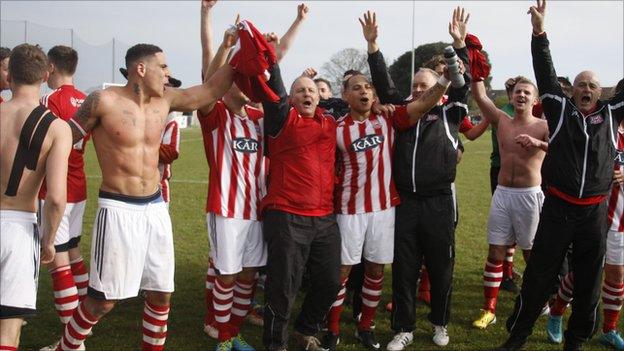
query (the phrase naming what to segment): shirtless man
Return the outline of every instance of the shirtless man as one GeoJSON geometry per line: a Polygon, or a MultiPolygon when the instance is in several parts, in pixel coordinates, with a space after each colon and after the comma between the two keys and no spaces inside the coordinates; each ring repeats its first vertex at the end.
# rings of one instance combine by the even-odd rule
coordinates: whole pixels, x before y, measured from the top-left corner
{"type": "Polygon", "coordinates": [[[539,216],[544,197],[541,188],[541,166],[548,148],[548,126],[544,120],[532,116],[532,108],[537,103],[538,91],[535,85],[526,78],[518,77],[511,97],[514,110],[514,118],[509,117],[504,111],[496,107],[486,94],[483,81],[472,81],[473,96],[484,116],[497,130],[498,144],[500,152],[501,166],[498,178],[498,185],[493,195],[488,222],[488,233],[489,251],[483,276],[485,303],[480,317],[472,323],[475,328],[483,329],[496,322],[495,311],[498,293],[503,274],[503,261],[506,255],[507,247],[515,243],[522,249],[525,261],[528,259],[539,220],[539,216]]]}
{"type": "Polygon", "coordinates": [[[147,293],[143,317],[143,350],[162,350],[166,338],[170,296],[173,291],[174,258],[171,221],[159,188],[160,178],[158,167],[160,141],[169,111],[191,111],[216,101],[232,83],[232,72],[230,66],[224,66],[205,84],[185,89],[165,88],[169,74],[164,53],[156,45],[138,44],[127,50],[126,67],[129,73],[127,85],[120,87],[112,87],[89,95],[71,122],[75,141],[83,137],[87,132],[91,133],[102,173],[98,210],[94,227],[91,255],[91,271],[87,298],[79,305],[66,327],[59,348],[65,350],[78,349],[95,323],[113,308],[116,300],[137,296],[140,288],[147,293]]]}
{"type": "Polygon", "coordinates": [[[54,238],[65,209],[68,159],[71,148],[71,134],[69,126],[44,107],[39,105],[39,94],[41,85],[48,77],[48,62],[45,54],[40,48],[23,43],[13,50],[9,67],[8,80],[12,94],[11,100],[0,105],[0,149],[3,156],[0,160],[0,184],[2,191],[0,198],[0,285],[0,350],[17,350],[23,318],[36,313],[36,301],[39,263],[51,263],[55,257],[54,238]],[[46,219],[41,239],[36,218],[38,192],[45,176],[48,189],[48,198],[43,209],[43,215],[46,219]]]}

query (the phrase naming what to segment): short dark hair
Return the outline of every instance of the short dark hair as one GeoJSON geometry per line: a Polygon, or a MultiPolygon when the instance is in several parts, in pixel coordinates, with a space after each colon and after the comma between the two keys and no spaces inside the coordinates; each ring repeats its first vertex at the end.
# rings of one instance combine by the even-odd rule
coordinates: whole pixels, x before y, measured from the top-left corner
{"type": "Polygon", "coordinates": [[[350,76],[362,74],[362,72],[358,70],[352,69],[348,69],[350,70],[345,71],[343,75],[343,78],[350,76]]]}
{"type": "Polygon", "coordinates": [[[66,46],[62,45],[58,45],[53,47],[49,50],[47,54],[49,62],[55,66],[57,70],[64,74],[71,75],[75,73],[78,62],[78,53],[73,48],[66,46]]]}
{"type": "Polygon", "coordinates": [[[572,83],[570,81],[567,77],[559,76],[558,75],[557,80],[557,81],[562,85],[566,87],[572,87],[572,83]]]}
{"type": "Polygon", "coordinates": [[[8,48],[4,47],[0,47],[0,61],[1,61],[11,56],[11,50],[8,48]]]}
{"type": "Polygon", "coordinates": [[[321,82],[326,84],[331,91],[332,88],[330,83],[327,79],[321,78],[317,78],[313,80],[315,81],[313,82],[317,83],[321,82]]]}
{"type": "Polygon", "coordinates": [[[9,74],[10,72],[12,82],[18,85],[32,85],[43,79],[48,69],[48,63],[47,56],[40,47],[28,44],[21,44],[12,50],[9,63],[9,74]]]}
{"type": "Polygon", "coordinates": [[[141,44],[137,44],[129,48],[126,53],[125,60],[126,68],[130,68],[130,66],[134,64],[139,60],[145,57],[154,55],[158,53],[163,52],[162,49],[155,45],[142,43],[141,44]]]}
{"type": "Polygon", "coordinates": [[[351,79],[357,76],[362,76],[366,78],[369,82],[370,84],[370,81],[368,77],[362,73],[359,72],[359,71],[355,71],[358,73],[355,73],[349,76],[345,79],[344,78],[342,86],[344,92],[345,91],[349,88],[349,83],[351,79]]]}
{"type": "Polygon", "coordinates": [[[440,54],[432,56],[429,60],[422,64],[422,67],[428,68],[434,70],[435,72],[436,67],[439,65],[446,65],[446,62],[443,55],[441,54],[440,54]]]}

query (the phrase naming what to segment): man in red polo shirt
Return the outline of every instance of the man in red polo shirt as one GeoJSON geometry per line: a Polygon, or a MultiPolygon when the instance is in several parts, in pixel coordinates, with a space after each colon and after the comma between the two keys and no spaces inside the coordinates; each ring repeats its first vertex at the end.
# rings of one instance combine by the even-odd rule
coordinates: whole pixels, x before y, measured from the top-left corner
{"type": "Polygon", "coordinates": [[[308,264],[311,283],[295,325],[294,335],[301,346],[308,351],[321,350],[320,342],[314,335],[321,329],[325,315],[334,301],[340,287],[341,241],[334,211],[333,200],[336,141],[336,124],[333,117],[326,115],[317,107],[320,97],[314,81],[308,77],[299,77],[294,81],[288,98],[281,76],[278,64],[270,68],[271,77],[267,84],[279,97],[278,103],[263,101],[265,114],[264,121],[266,140],[265,152],[270,158],[267,196],[262,200],[260,211],[264,217],[263,233],[268,246],[267,277],[265,292],[266,303],[263,342],[267,350],[284,350],[288,341],[288,324],[292,307],[300,285],[302,276],[308,264]]]}

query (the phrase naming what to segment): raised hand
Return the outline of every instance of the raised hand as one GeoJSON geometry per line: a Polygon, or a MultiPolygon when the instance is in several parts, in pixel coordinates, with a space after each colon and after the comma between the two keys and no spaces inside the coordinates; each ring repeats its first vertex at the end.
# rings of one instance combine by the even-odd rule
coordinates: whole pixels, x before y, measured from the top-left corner
{"type": "Polygon", "coordinates": [[[546,11],[546,0],[536,0],[536,6],[531,6],[526,14],[531,14],[531,21],[533,29],[534,34],[540,34],[544,32],[544,19],[546,11]]]}
{"type": "Polygon", "coordinates": [[[452,20],[449,24],[449,33],[454,41],[453,46],[456,48],[460,48],[465,46],[465,40],[467,33],[467,23],[469,19],[470,14],[466,12],[464,8],[458,6],[453,12],[452,20]]]}
{"type": "Polygon", "coordinates": [[[369,10],[365,14],[364,12],[363,18],[358,19],[362,27],[364,37],[367,42],[372,43],[376,42],[378,35],[378,28],[376,20],[376,13],[369,10]]]}
{"type": "Polygon", "coordinates": [[[217,2],[217,0],[201,0],[201,9],[204,11],[208,11],[212,9],[217,2]]]}
{"type": "Polygon", "coordinates": [[[308,68],[304,70],[301,76],[309,77],[309,78],[313,79],[318,73],[314,68],[308,68]]]}
{"type": "Polygon", "coordinates": [[[304,3],[302,3],[298,5],[297,10],[297,20],[300,21],[305,20],[309,11],[309,10],[308,6],[304,3]]]}

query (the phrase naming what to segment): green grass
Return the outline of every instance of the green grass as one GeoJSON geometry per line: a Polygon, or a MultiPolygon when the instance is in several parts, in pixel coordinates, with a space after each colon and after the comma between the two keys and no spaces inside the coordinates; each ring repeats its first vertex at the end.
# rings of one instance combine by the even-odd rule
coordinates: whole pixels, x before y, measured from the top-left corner
{"type": "MultiPolygon", "coordinates": [[[[194,128],[182,131],[181,156],[173,165],[172,200],[170,207],[174,230],[176,263],[175,292],[173,297],[168,329],[167,350],[214,350],[215,342],[203,333],[204,297],[204,284],[207,261],[208,244],[204,213],[207,190],[207,169],[200,129],[194,128]]],[[[513,307],[513,295],[501,291],[498,306],[499,322],[484,331],[474,330],[471,325],[482,304],[482,272],[487,251],[485,228],[490,201],[489,178],[489,154],[491,150],[490,136],[486,134],[475,142],[465,142],[466,151],[458,170],[457,181],[460,220],[456,234],[456,258],[451,322],[449,326],[450,343],[445,350],[477,350],[490,349],[504,342],[507,335],[503,324],[513,307]]],[[[140,348],[141,336],[142,299],[134,298],[122,302],[93,329],[94,335],[86,341],[87,348],[93,350],[135,350],[140,348]]],[[[60,323],[54,310],[50,276],[43,270],[39,283],[38,304],[39,314],[22,330],[21,349],[26,350],[38,349],[59,339],[61,335],[60,323]]],[[[85,214],[81,248],[87,262],[89,257],[92,226],[94,219],[100,170],[90,141],[86,157],[89,197],[85,214]]],[[[426,319],[427,307],[419,304],[417,311],[417,326],[414,343],[408,350],[439,350],[431,341],[430,326],[426,319]]],[[[389,327],[389,315],[382,307],[391,297],[391,277],[389,267],[382,300],[376,321],[378,340],[384,345],[393,337],[389,327]]],[[[343,324],[340,350],[361,350],[355,339],[350,307],[343,312],[343,324]]],[[[525,350],[551,350],[562,348],[546,342],[545,318],[541,317],[525,350]]],[[[262,350],[261,328],[245,325],[242,331],[252,345],[262,350]]],[[[607,350],[594,339],[587,344],[586,350],[607,350]]],[[[518,252],[515,263],[520,270],[525,266],[518,252]]]]}

